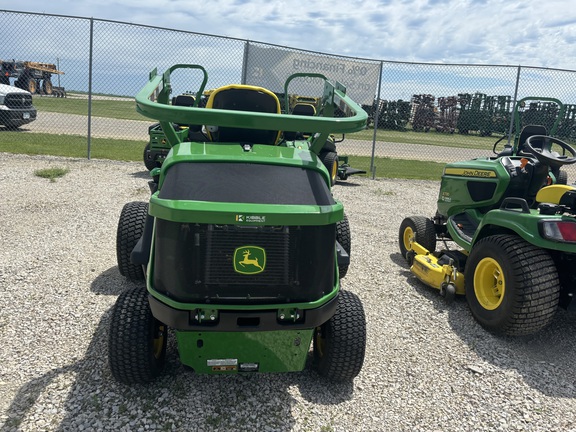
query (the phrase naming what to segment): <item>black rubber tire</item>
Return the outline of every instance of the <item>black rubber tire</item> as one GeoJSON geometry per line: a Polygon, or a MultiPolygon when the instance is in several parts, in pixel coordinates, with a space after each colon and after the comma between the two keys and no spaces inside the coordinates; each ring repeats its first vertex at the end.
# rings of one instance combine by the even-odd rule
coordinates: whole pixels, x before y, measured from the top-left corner
{"type": "Polygon", "coordinates": [[[44,79],[42,85],[42,89],[45,95],[52,95],[53,93],[53,87],[52,83],[50,79],[44,79]]]}
{"type": "Polygon", "coordinates": [[[24,89],[28,91],[32,94],[35,94],[38,90],[38,84],[36,80],[34,78],[30,77],[31,78],[27,78],[26,83],[26,89],[24,89]]]}
{"type": "Polygon", "coordinates": [[[141,265],[132,264],[130,257],[132,251],[143,233],[146,217],[148,213],[148,203],[144,202],[129,202],[123,206],[117,229],[116,249],[117,253],[117,261],[120,274],[132,280],[144,280],[144,271],[141,265]]]}
{"type": "Polygon", "coordinates": [[[493,235],[480,240],[473,248],[466,263],[465,274],[465,293],[472,315],[484,328],[493,333],[514,336],[528,335],[537,332],[547,326],[552,320],[558,308],[560,287],[558,272],[553,260],[547,251],[536,247],[515,235],[493,235]],[[496,282],[492,287],[493,277],[496,282]]]}
{"type": "Polygon", "coordinates": [[[314,367],[320,375],[334,382],[348,382],[353,380],[360,372],[364,362],[366,345],[366,324],[364,310],[361,302],[357,295],[348,291],[340,290],[336,312],[330,319],[320,327],[316,329],[313,346],[314,356],[314,367]]]}
{"type": "Polygon", "coordinates": [[[335,185],[337,179],[338,169],[338,165],[339,161],[338,158],[337,153],[333,152],[320,152],[320,158],[322,162],[328,171],[331,179],[331,186],[335,185]]]}
{"type": "MultiPolygon", "coordinates": [[[[350,228],[349,221],[346,214],[344,214],[344,218],[336,223],[336,239],[349,256],[351,256],[351,232],[350,228]]],[[[338,265],[340,279],[344,278],[346,275],[350,264],[343,265],[338,265]]]]}
{"type": "Polygon", "coordinates": [[[148,171],[150,171],[156,167],[157,166],[156,161],[151,158],[150,148],[151,146],[150,142],[145,146],[143,154],[143,159],[145,166],[148,171]]]}
{"type": "Polygon", "coordinates": [[[567,171],[563,170],[559,170],[559,173],[557,179],[557,184],[566,185],[568,184],[568,175],[567,171]]]}
{"type": "Polygon", "coordinates": [[[165,365],[168,334],[167,326],[154,318],[149,305],[147,290],[141,287],[134,287],[120,294],[113,309],[110,326],[108,346],[109,354],[109,364],[112,374],[117,381],[127,384],[147,383],[159,376],[165,365]]]}
{"type": "Polygon", "coordinates": [[[436,248],[436,233],[433,221],[429,218],[422,216],[411,216],[404,219],[399,230],[399,244],[400,252],[403,257],[407,258],[407,252],[411,250],[409,238],[413,236],[414,240],[431,252],[434,252],[436,248]]]}

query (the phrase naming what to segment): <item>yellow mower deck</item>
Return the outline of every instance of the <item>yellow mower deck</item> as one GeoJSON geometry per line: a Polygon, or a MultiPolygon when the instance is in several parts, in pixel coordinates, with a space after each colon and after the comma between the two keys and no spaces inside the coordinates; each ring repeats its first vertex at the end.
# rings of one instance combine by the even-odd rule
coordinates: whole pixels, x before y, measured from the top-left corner
{"type": "Polygon", "coordinates": [[[455,294],[465,295],[464,282],[464,275],[456,269],[454,265],[444,264],[440,264],[437,257],[428,250],[416,242],[411,242],[411,250],[412,254],[410,271],[420,280],[427,285],[444,292],[451,284],[455,290],[455,294]]]}

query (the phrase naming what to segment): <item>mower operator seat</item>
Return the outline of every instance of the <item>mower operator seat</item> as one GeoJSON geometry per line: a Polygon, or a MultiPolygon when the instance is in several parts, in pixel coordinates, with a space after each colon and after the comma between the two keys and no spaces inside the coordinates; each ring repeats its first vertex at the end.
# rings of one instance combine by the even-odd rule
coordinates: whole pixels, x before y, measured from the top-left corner
{"type": "MultiPolygon", "coordinates": [[[[210,95],[206,107],[208,109],[215,109],[245,111],[280,114],[281,110],[279,99],[273,92],[261,87],[246,85],[227,85],[214,90],[210,95]]],[[[212,141],[221,142],[238,142],[243,143],[276,145],[279,141],[281,131],[238,128],[230,127],[207,126],[208,135],[212,141]]]]}
{"type": "MultiPolygon", "coordinates": [[[[537,135],[542,135],[547,136],[548,133],[546,127],[539,125],[525,125],[521,131],[518,143],[518,153],[524,151],[526,141],[530,136],[537,135]]],[[[535,140],[532,144],[533,147],[538,148],[542,148],[543,143],[539,140],[535,140]]]]}
{"type": "MultiPolygon", "coordinates": [[[[307,103],[296,103],[291,111],[292,115],[309,116],[315,116],[317,112],[313,104],[307,103]]],[[[304,136],[305,135],[310,134],[305,132],[294,132],[284,132],[284,138],[289,141],[293,141],[304,136]]]]}

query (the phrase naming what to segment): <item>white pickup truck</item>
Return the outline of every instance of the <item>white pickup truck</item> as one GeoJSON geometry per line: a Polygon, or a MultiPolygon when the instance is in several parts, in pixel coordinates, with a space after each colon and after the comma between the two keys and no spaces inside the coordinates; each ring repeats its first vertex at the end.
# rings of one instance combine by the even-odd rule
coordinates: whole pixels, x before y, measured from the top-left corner
{"type": "Polygon", "coordinates": [[[31,122],[35,120],[38,112],[32,103],[32,94],[29,92],[16,87],[4,84],[0,84],[0,126],[4,126],[8,128],[17,128],[23,125],[31,122]]]}

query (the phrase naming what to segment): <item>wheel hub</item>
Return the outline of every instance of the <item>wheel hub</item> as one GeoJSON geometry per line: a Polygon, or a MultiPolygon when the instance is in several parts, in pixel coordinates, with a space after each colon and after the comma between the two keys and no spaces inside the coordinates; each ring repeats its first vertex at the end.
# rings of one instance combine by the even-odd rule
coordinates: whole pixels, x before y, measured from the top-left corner
{"type": "Polygon", "coordinates": [[[505,292],[505,281],[503,271],[497,261],[492,258],[483,258],[478,264],[474,274],[474,292],[479,303],[485,310],[495,310],[500,306],[504,298],[505,292]]]}

